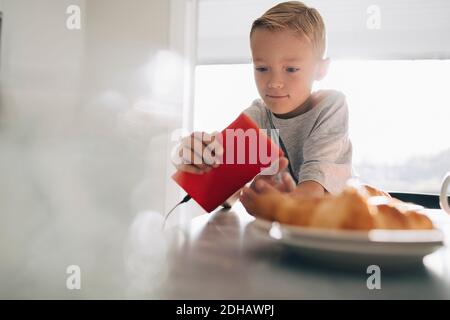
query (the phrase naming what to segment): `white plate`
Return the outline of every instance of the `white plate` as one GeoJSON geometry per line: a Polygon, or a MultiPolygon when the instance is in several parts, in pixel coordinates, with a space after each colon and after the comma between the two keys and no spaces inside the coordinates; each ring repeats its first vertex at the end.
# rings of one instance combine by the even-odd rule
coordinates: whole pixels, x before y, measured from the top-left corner
{"type": "Polygon", "coordinates": [[[341,266],[357,266],[374,264],[387,267],[402,267],[422,264],[423,257],[435,251],[443,246],[444,236],[443,232],[439,230],[385,230],[355,231],[316,229],[281,224],[260,219],[255,219],[254,225],[258,231],[273,239],[277,240],[293,249],[298,253],[311,259],[341,266]]]}

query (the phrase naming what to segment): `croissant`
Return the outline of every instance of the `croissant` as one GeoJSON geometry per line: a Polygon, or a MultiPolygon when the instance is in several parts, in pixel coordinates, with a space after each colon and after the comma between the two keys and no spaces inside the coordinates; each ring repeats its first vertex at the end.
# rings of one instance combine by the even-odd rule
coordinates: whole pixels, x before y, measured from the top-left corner
{"type": "Polygon", "coordinates": [[[318,228],[346,229],[365,230],[373,229],[375,226],[372,212],[373,208],[367,205],[367,203],[364,197],[354,189],[348,189],[339,196],[332,196],[318,205],[312,213],[312,217],[308,226],[318,228]]]}
{"type": "Polygon", "coordinates": [[[430,219],[417,211],[407,210],[405,204],[400,200],[388,197],[382,192],[376,192],[376,189],[369,189],[365,186],[360,188],[348,188],[338,195],[327,195],[321,198],[311,198],[295,199],[283,194],[269,194],[265,200],[265,213],[262,217],[266,219],[286,224],[295,225],[304,227],[334,229],[355,230],[388,229],[404,230],[413,229],[433,229],[433,225],[430,219]]]}
{"type": "Polygon", "coordinates": [[[408,211],[402,211],[394,206],[386,205],[377,205],[377,214],[374,216],[376,221],[376,228],[379,229],[433,229],[433,225],[430,219],[424,215],[412,210],[408,211]]]}

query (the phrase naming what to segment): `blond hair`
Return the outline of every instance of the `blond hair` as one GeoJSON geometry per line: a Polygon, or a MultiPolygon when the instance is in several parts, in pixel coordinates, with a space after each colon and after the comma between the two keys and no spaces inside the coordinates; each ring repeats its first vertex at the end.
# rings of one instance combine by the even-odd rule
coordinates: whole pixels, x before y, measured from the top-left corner
{"type": "Polygon", "coordinates": [[[326,34],[325,25],[319,12],[315,8],[307,7],[304,3],[297,1],[289,1],[287,2],[279,3],[267,11],[260,17],[253,22],[250,33],[250,38],[255,29],[262,28],[272,31],[290,30],[299,35],[305,37],[309,40],[318,56],[323,58],[326,48],[326,34]]]}

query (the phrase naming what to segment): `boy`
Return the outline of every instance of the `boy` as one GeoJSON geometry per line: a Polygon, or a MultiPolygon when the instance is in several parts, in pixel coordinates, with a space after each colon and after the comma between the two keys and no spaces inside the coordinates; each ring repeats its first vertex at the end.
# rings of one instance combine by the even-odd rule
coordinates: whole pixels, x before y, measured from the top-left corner
{"type": "MultiPolygon", "coordinates": [[[[273,176],[257,176],[249,189],[244,187],[240,200],[250,213],[255,214],[260,208],[253,203],[257,196],[263,196],[264,190],[273,189],[290,194],[295,197],[321,197],[327,192],[334,194],[339,193],[344,187],[346,182],[351,176],[352,146],[348,136],[348,111],[344,95],[335,91],[327,90],[311,93],[313,82],[322,79],[328,71],[329,58],[324,58],[326,42],[325,28],[322,18],[316,10],[296,1],[279,3],[253,22],[250,33],[250,40],[254,69],[255,80],[261,100],[255,100],[251,106],[243,112],[250,116],[262,129],[278,129],[281,140],[289,159],[281,158],[279,164],[279,172],[282,173],[280,182],[273,176]]],[[[177,165],[178,169],[196,173],[208,172],[214,164],[214,159],[205,159],[201,165],[185,164],[177,165]]],[[[185,141],[194,139],[194,134],[185,141]]],[[[195,156],[192,151],[190,159],[195,156]]]]}

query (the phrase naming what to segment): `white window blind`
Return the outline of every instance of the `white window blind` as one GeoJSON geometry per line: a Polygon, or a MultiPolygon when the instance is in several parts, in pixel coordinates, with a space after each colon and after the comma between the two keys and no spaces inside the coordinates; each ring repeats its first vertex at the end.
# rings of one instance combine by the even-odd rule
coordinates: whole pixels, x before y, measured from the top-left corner
{"type": "MultiPolygon", "coordinates": [[[[305,0],[306,4],[319,10],[323,17],[327,28],[328,42],[328,56],[337,59],[450,59],[450,1],[444,0],[305,0]]],[[[251,59],[249,45],[249,33],[252,22],[272,6],[283,1],[263,0],[199,0],[197,64],[210,64],[249,63],[251,59]]]]}

